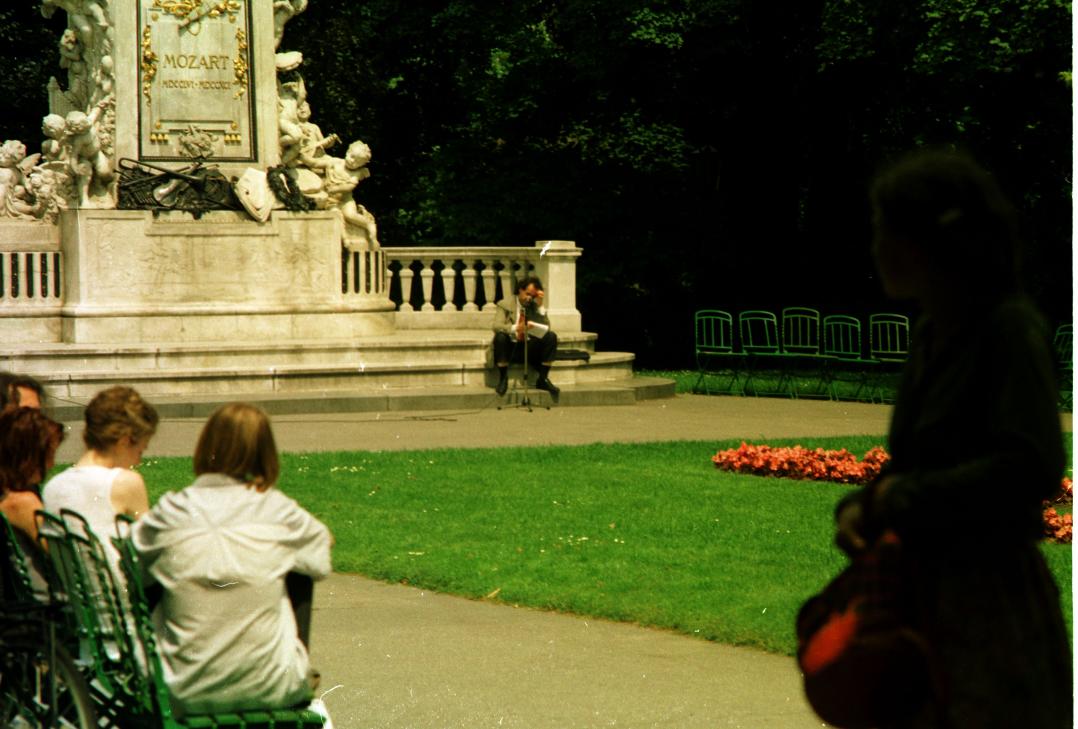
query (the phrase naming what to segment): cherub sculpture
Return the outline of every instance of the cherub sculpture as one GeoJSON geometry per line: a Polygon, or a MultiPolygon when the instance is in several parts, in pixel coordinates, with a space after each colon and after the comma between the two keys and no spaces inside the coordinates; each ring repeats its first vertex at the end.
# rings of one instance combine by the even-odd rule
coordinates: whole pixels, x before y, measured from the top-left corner
{"type": "Polygon", "coordinates": [[[303,166],[319,173],[332,164],[332,158],[326,155],[325,150],[340,142],[339,136],[335,134],[324,136],[319,126],[309,121],[311,112],[309,104],[304,100],[297,109],[297,120],[294,125],[294,130],[298,130],[298,138],[286,137],[282,136],[282,142],[287,142],[282,151],[282,164],[289,166],[303,166]]]}
{"type": "Polygon", "coordinates": [[[42,143],[42,155],[46,163],[51,162],[62,162],[66,160],[66,155],[63,141],[66,133],[66,122],[63,116],[56,114],[49,114],[42,119],[42,133],[46,136],[46,141],[42,143]]]}
{"type": "Polygon", "coordinates": [[[283,35],[284,27],[289,20],[296,15],[302,13],[306,8],[308,4],[308,0],[274,0],[273,4],[274,20],[274,48],[278,47],[283,35]]]}
{"type": "Polygon", "coordinates": [[[103,151],[96,129],[96,123],[108,99],[101,101],[89,114],[77,110],[68,113],[65,119],[66,128],[65,147],[75,184],[78,203],[81,207],[91,207],[91,189],[94,182],[105,186],[112,181],[114,174],[111,162],[103,151]]]}
{"type": "Polygon", "coordinates": [[[324,159],[332,161],[325,168],[325,189],[328,207],[339,211],[343,219],[344,227],[343,243],[348,250],[363,250],[378,249],[377,228],[374,216],[361,205],[357,204],[353,198],[353,191],[360,182],[371,175],[367,165],[371,159],[371,149],[363,142],[357,140],[350,145],[344,159],[328,156],[324,159]]]}
{"type": "Polygon", "coordinates": [[[14,217],[18,218],[31,217],[24,211],[24,201],[26,196],[25,183],[26,174],[33,168],[39,158],[37,154],[27,158],[25,145],[17,140],[6,140],[0,147],[0,217],[14,217]]]}

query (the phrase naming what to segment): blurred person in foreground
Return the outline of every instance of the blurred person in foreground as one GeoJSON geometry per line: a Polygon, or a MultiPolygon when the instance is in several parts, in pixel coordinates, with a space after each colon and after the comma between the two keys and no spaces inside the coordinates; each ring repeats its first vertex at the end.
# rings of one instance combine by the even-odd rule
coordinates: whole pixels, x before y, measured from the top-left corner
{"type": "Polygon", "coordinates": [[[278,456],[268,416],[256,406],[234,402],[217,409],[203,428],[194,453],[195,482],[182,490],[165,494],[134,526],[132,535],[148,584],[159,584],[164,592],[153,616],[166,678],[178,715],[305,706],[311,701],[316,675],[310,668],[307,650],[286,589],[286,577],[291,571],[319,580],[329,574],[331,537],[327,527],[275,487],[279,474],[278,456]]]}
{"type": "Polygon", "coordinates": [[[44,387],[39,381],[28,375],[23,375],[6,372],[0,372],[0,409],[12,404],[18,406],[39,409],[43,408],[46,398],[44,387]]]}
{"type": "Polygon", "coordinates": [[[1060,728],[1072,726],[1072,686],[1069,644],[1056,586],[1037,545],[1043,535],[1042,502],[1058,494],[1065,464],[1049,330],[1032,303],[1020,291],[1016,215],[993,178],[966,155],[943,151],[921,151],[902,160],[879,176],[871,190],[874,219],[874,253],[885,292],[892,298],[913,300],[921,310],[894,408],[889,437],[890,462],[876,482],[844,498],[836,508],[837,543],[851,554],[861,552],[887,529],[898,535],[909,566],[913,626],[926,640],[939,681],[939,693],[888,727],[1060,728]]]}
{"type": "Polygon", "coordinates": [[[0,411],[0,511],[15,529],[15,536],[27,560],[34,591],[43,599],[48,592],[38,554],[37,539],[38,528],[35,512],[43,508],[39,492],[40,484],[54,464],[55,454],[64,436],[63,427],[37,409],[10,405],[0,411]]]}

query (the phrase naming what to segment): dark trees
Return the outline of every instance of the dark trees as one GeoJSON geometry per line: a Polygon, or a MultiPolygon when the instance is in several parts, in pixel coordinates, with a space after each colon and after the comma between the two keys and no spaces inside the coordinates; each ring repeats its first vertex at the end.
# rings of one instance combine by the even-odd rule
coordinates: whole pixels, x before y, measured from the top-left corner
{"type": "MultiPolygon", "coordinates": [[[[764,3],[751,0],[408,0],[316,0],[287,26],[281,49],[301,49],[315,122],[348,140],[361,137],[374,148],[373,177],[362,186],[361,201],[379,216],[380,236],[386,245],[528,244],[542,238],[574,239],[586,250],[578,268],[585,328],[600,332],[602,348],[635,350],[641,363],[658,367],[688,364],[691,350],[691,312],[702,307],[746,308],[806,304],[830,311],[857,313],[895,307],[879,293],[868,249],[867,182],[885,160],[918,144],[959,144],[994,169],[1025,214],[1029,232],[1031,288],[1052,318],[1070,318],[1070,163],[1071,157],[1070,6],[1058,0],[807,0],[795,3],[764,3]]],[[[7,134],[35,134],[41,107],[7,134]]],[[[26,74],[38,63],[29,51],[16,65],[26,74]]],[[[35,55],[53,58],[56,37],[48,34],[46,47],[35,55]]],[[[14,11],[0,11],[0,34],[6,34],[14,11]]]]}

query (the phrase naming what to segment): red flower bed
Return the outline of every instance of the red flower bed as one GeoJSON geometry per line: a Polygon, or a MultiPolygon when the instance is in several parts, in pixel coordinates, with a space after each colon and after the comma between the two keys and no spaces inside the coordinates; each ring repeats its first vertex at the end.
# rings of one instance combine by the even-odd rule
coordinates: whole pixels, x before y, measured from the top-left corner
{"type": "Polygon", "coordinates": [[[766,445],[752,445],[743,442],[739,448],[719,452],[711,459],[718,469],[760,475],[855,484],[865,484],[871,482],[891,457],[879,446],[867,452],[860,462],[854,454],[846,450],[805,449],[799,446],[773,448],[766,445]]]}
{"type": "MultiPolygon", "coordinates": [[[[861,460],[847,450],[806,449],[799,446],[773,448],[766,445],[753,445],[743,442],[739,448],[720,451],[711,458],[716,468],[748,474],[855,484],[868,484],[876,478],[891,457],[882,447],[876,447],[867,452],[861,460]]],[[[1045,501],[1044,522],[1045,536],[1057,542],[1068,543],[1072,542],[1072,514],[1060,514],[1045,501]]],[[[1062,482],[1061,493],[1052,503],[1068,504],[1073,502],[1073,481],[1065,477],[1062,482]]]]}

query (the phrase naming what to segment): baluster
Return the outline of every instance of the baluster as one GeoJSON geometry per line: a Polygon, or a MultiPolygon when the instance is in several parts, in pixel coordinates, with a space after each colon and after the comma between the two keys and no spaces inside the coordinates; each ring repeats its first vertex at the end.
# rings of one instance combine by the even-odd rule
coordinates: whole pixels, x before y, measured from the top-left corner
{"type": "Polygon", "coordinates": [[[456,311],[457,307],[455,303],[456,279],[456,272],[454,268],[455,260],[449,260],[446,264],[442,272],[443,287],[445,292],[446,300],[443,310],[456,311]]]}
{"type": "Polygon", "coordinates": [[[485,266],[481,273],[485,298],[485,303],[482,309],[484,311],[492,311],[496,308],[495,297],[495,281],[496,273],[493,267],[494,260],[490,260],[485,266]]]}
{"type": "Polygon", "coordinates": [[[479,311],[475,302],[476,296],[476,281],[477,273],[474,267],[476,262],[465,259],[462,274],[465,293],[465,302],[461,310],[470,312],[479,311]]]}
{"type": "Polygon", "coordinates": [[[25,252],[21,252],[17,254],[19,258],[19,280],[18,293],[19,297],[25,301],[33,296],[33,283],[31,277],[30,261],[32,254],[25,252]]]}
{"type": "Polygon", "coordinates": [[[428,262],[424,262],[424,267],[420,272],[423,297],[423,302],[420,307],[422,311],[434,311],[435,308],[432,302],[433,284],[435,273],[433,268],[434,258],[428,262]]]}
{"type": "Polygon", "coordinates": [[[522,262],[514,259],[509,261],[509,265],[511,282],[511,289],[515,295],[517,283],[525,276],[525,264],[522,262]]]}
{"type": "Polygon", "coordinates": [[[386,276],[387,264],[384,252],[380,250],[374,252],[374,257],[376,289],[375,293],[379,295],[388,295],[386,284],[386,276]]]}
{"type": "Polygon", "coordinates": [[[64,294],[62,286],[63,276],[62,277],[63,267],[63,258],[62,253],[56,251],[53,255],[54,266],[53,264],[53,294],[56,299],[62,301],[64,294]]]}
{"type": "Polygon", "coordinates": [[[410,302],[413,277],[415,273],[410,269],[411,262],[407,262],[402,259],[399,274],[401,285],[401,292],[402,300],[400,306],[400,311],[405,311],[410,312],[414,310],[410,302]]]}
{"type": "Polygon", "coordinates": [[[49,298],[49,253],[39,253],[37,257],[38,263],[37,285],[40,297],[46,300],[49,298]]]}
{"type": "Polygon", "coordinates": [[[502,268],[499,273],[499,278],[501,283],[502,293],[502,298],[507,298],[513,296],[514,292],[514,288],[511,278],[512,260],[506,260],[501,262],[502,268]]]}

